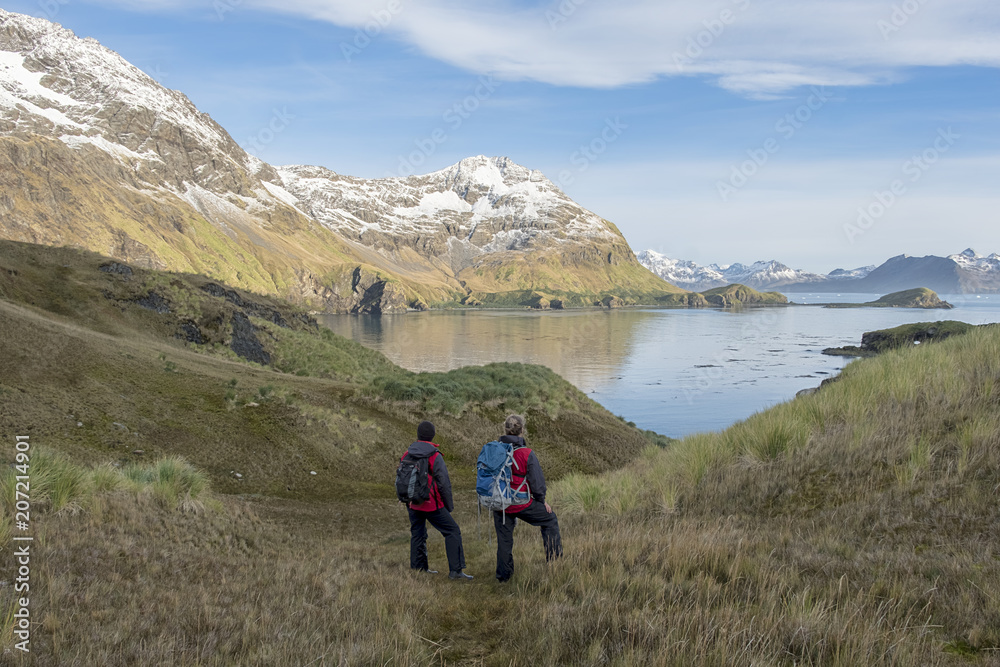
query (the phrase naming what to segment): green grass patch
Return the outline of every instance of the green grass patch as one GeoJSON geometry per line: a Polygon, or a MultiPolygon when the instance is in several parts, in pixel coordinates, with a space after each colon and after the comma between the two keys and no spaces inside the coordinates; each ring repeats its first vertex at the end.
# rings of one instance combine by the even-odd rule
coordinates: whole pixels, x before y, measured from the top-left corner
{"type": "Polygon", "coordinates": [[[546,367],[516,363],[495,363],[479,367],[466,367],[442,373],[420,373],[400,372],[375,377],[364,391],[369,395],[385,400],[411,403],[428,412],[443,412],[459,415],[471,405],[502,405],[507,411],[522,412],[532,408],[541,409],[552,418],[558,417],[560,410],[568,408],[581,400],[578,390],[546,367]]]}

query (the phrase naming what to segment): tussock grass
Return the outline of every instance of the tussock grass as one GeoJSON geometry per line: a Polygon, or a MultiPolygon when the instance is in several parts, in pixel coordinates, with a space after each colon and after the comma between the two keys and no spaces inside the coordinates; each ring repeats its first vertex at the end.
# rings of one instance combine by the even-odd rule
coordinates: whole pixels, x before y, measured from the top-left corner
{"type": "MultiPolygon", "coordinates": [[[[166,509],[187,508],[210,492],[210,480],[204,472],[193,467],[181,457],[167,457],[150,464],[132,464],[121,468],[106,464],[90,468],[72,462],[64,456],[48,448],[38,447],[32,450],[28,473],[29,494],[32,513],[44,515],[68,512],[72,514],[91,508],[97,496],[125,490],[130,496],[153,495],[166,509]]],[[[14,515],[16,476],[21,473],[6,465],[0,472],[0,502],[4,510],[0,528],[9,538],[10,524],[14,515]]]]}
{"type": "Polygon", "coordinates": [[[920,348],[901,350],[850,364],[836,383],[755,416],[723,432],[693,435],[665,449],[651,448],[624,470],[596,477],[578,476],[559,481],[552,491],[555,505],[578,516],[596,562],[581,570],[590,590],[607,595],[627,586],[645,585],[642,618],[663,633],[634,628],[643,638],[641,650],[630,650],[633,627],[597,662],[636,664],[659,648],[671,647],[671,657],[654,664],[924,664],[992,664],[1000,649],[1000,545],[995,528],[1000,518],[995,495],[1000,488],[1000,399],[994,390],[1000,375],[1000,332],[989,328],[920,348]],[[680,602],[690,613],[681,618],[668,611],[680,602]],[[606,578],[597,576],[597,565],[619,571],[606,578]]]}
{"type": "Polygon", "coordinates": [[[161,505],[168,508],[179,507],[186,510],[200,510],[204,508],[199,499],[209,488],[209,479],[205,473],[193,467],[181,457],[170,457],[162,459],[151,465],[132,464],[121,470],[124,486],[138,495],[148,494],[155,498],[161,505]]]}
{"type": "Polygon", "coordinates": [[[403,370],[393,364],[382,354],[336,334],[325,328],[301,331],[281,328],[262,320],[254,319],[255,323],[276,339],[272,360],[274,367],[284,372],[303,376],[322,377],[351,382],[365,382],[380,374],[393,374],[403,370]]]}
{"type": "MultiPolygon", "coordinates": [[[[855,447],[875,448],[912,472],[903,476],[912,481],[915,473],[930,472],[939,452],[959,452],[962,467],[967,467],[971,457],[982,452],[973,445],[997,433],[998,418],[993,408],[998,402],[995,386],[1000,377],[1000,331],[985,330],[976,334],[950,340],[931,347],[887,353],[879,357],[846,366],[839,381],[810,396],[804,396],[758,414],[720,433],[695,434],[662,449],[649,449],[642,460],[629,468],[629,473],[655,486],[655,480],[667,478],[677,487],[690,491],[698,487],[707,473],[735,465],[765,465],[814,445],[814,440],[847,431],[855,447]]],[[[613,474],[587,482],[603,486],[593,494],[611,499],[624,486],[615,483],[613,474]]],[[[575,480],[563,490],[571,494],[575,485],[583,483],[575,480]]]]}
{"type": "Polygon", "coordinates": [[[391,401],[410,403],[430,412],[445,412],[459,416],[470,405],[504,404],[509,411],[524,411],[530,408],[539,408],[552,418],[557,417],[560,411],[573,406],[575,402],[585,402],[578,390],[546,367],[516,363],[494,363],[479,367],[466,367],[443,373],[421,373],[399,372],[375,377],[365,393],[391,401]]]}

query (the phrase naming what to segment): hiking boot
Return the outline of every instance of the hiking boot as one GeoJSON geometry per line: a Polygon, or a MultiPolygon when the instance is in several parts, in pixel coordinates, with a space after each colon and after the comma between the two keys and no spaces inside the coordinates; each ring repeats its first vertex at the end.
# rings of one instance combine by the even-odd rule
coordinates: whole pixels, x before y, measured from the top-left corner
{"type": "Polygon", "coordinates": [[[462,571],[453,571],[449,573],[449,579],[466,580],[470,580],[474,579],[474,577],[465,573],[462,571]]]}

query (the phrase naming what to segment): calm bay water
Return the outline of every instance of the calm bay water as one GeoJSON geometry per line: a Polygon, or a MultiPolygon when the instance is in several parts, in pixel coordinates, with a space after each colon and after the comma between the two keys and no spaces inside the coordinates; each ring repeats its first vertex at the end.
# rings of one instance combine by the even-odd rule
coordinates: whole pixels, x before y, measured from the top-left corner
{"type": "MultiPolygon", "coordinates": [[[[845,366],[847,359],[822,355],[822,348],[858,344],[863,332],[910,323],[950,319],[976,324],[1000,322],[1000,296],[942,295],[956,307],[952,310],[877,309],[830,309],[818,307],[753,308],[736,311],[669,309],[629,309],[613,311],[440,311],[377,316],[321,316],[320,321],[334,331],[380,351],[397,364],[414,371],[445,371],[463,366],[508,361],[542,364],[551,368],[614,413],[643,427],[677,438],[694,432],[722,429],[761,410],[793,397],[798,390],[816,386],[845,366]]],[[[797,303],[864,302],[878,297],[870,294],[797,294],[792,297],[797,303]]]]}

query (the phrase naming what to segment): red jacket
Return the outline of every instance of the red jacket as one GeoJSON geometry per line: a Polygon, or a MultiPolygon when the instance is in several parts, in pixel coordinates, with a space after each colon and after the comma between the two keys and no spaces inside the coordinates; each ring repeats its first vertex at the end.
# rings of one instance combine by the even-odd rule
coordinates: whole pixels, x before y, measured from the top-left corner
{"type": "Polygon", "coordinates": [[[532,449],[528,448],[525,438],[518,436],[509,436],[505,435],[500,438],[501,442],[514,444],[512,471],[512,489],[518,490],[526,478],[530,497],[527,503],[507,507],[506,513],[515,514],[531,506],[534,501],[545,503],[546,485],[539,462],[532,449]]]}
{"type": "Polygon", "coordinates": [[[428,487],[430,491],[430,499],[420,504],[410,504],[409,508],[417,511],[432,512],[442,508],[453,511],[453,502],[450,481],[446,465],[438,450],[438,444],[422,441],[413,442],[401,459],[408,455],[413,459],[428,458],[428,487]]]}

